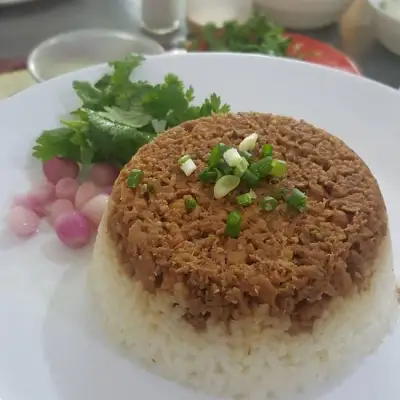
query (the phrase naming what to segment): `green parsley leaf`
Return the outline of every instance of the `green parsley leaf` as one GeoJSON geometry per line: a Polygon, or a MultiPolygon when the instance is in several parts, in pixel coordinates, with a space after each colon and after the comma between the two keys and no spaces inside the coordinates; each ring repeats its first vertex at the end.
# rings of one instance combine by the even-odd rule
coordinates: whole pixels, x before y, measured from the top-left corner
{"type": "Polygon", "coordinates": [[[80,147],[73,142],[73,137],[75,133],[73,130],[66,127],[61,127],[51,130],[46,130],[37,138],[33,150],[33,156],[42,161],[46,161],[54,157],[62,157],[77,161],[80,161],[80,147]]]}
{"type": "Polygon", "coordinates": [[[200,33],[191,38],[188,49],[191,51],[203,50],[216,52],[221,51],[225,51],[247,53],[259,53],[278,56],[286,56],[291,39],[283,35],[284,29],[272,23],[263,14],[256,14],[246,22],[241,24],[234,20],[225,22],[221,28],[211,23],[205,25],[200,33]]]}
{"type": "Polygon", "coordinates": [[[103,95],[101,91],[94,87],[90,83],[79,81],[73,81],[73,87],[76,93],[81,100],[84,106],[92,109],[101,108],[101,104],[103,100],[103,95]]]}
{"type": "Polygon", "coordinates": [[[99,112],[98,114],[105,118],[115,122],[123,124],[131,127],[138,128],[145,126],[150,123],[153,118],[149,114],[145,113],[141,106],[136,106],[135,108],[131,108],[128,112],[117,107],[105,107],[105,112],[99,112]]]}
{"type": "Polygon", "coordinates": [[[114,69],[114,71],[110,78],[111,83],[115,85],[123,85],[128,82],[130,82],[130,77],[134,69],[140,66],[144,59],[141,55],[132,54],[119,61],[112,61],[108,65],[114,69]]]}
{"type": "Polygon", "coordinates": [[[112,71],[103,76],[93,85],[87,82],[74,81],[73,87],[82,102],[82,106],[71,112],[71,119],[64,119],[60,121],[63,127],[43,132],[37,140],[33,149],[33,156],[44,161],[56,156],[72,159],[84,164],[96,162],[107,162],[121,166],[128,162],[141,146],[151,141],[159,133],[180,123],[216,113],[229,112],[229,106],[222,103],[219,97],[213,94],[200,105],[193,105],[194,91],[192,87],[185,88],[183,82],[174,74],[166,75],[163,82],[155,85],[145,81],[131,81],[132,71],[141,65],[143,57],[135,55],[130,55],[122,60],[110,62],[112,71]]]}

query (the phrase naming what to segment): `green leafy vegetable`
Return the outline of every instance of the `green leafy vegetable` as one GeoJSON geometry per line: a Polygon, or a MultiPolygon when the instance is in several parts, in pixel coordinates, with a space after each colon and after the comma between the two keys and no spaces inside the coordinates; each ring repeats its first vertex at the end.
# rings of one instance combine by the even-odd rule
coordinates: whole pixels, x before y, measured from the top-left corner
{"type": "Polygon", "coordinates": [[[136,169],[132,169],[129,174],[127,180],[127,187],[130,188],[136,188],[142,179],[144,175],[143,171],[136,169]]]}
{"type": "Polygon", "coordinates": [[[80,146],[76,144],[74,139],[75,133],[73,130],[65,127],[61,127],[56,129],[44,131],[40,137],[36,140],[36,144],[33,148],[33,156],[43,161],[46,161],[56,156],[67,158],[76,161],[80,159],[80,146]]]}
{"type": "Polygon", "coordinates": [[[294,188],[291,192],[286,198],[286,203],[300,212],[304,211],[307,205],[307,197],[305,193],[296,188],[294,188]]]}
{"type": "Polygon", "coordinates": [[[103,76],[93,85],[88,82],[74,81],[73,87],[82,104],[80,108],[71,112],[70,117],[60,121],[63,127],[43,132],[37,139],[33,149],[33,156],[43,161],[59,156],[74,160],[84,164],[96,162],[107,162],[122,166],[133,156],[140,147],[149,142],[158,134],[185,121],[195,119],[215,113],[225,113],[230,111],[228,104],[222,104],[221,100],[216,94],[212,94],[199,105],[193,105],[194,91],[192,87],[186,89],[183,83],[176,75],[170,74],[166,75],[163,82],[155,85],[145,81],[131,81],[132,72],[141,65],[143,57],[135,55],[131,55],[122,60],[109,62],[112,72],[103,76]]]}
{"type": "Polygon", "coordinates": [[[184,199],[184,201],[186,210],[190,211],[196,208],[197,204],[196,200],[191,196],[189,196],[184,199]]]}
{"type": "Polygon", "coordinates": [[[73,88],[78,96],[82,102],[84,107],[93,108],[91,109],[101,108],[101,105],[104,99],[104,96],[101,90],[98,89],[87,82],[77,81],[73,81],[73,88]]]}
{"type": "Polygon", "coordinates": [[[232,211],[228,214],[227,218],[224,232],[226,236],[233,237],[231,238],[236,238],[239,236],[241,229],[242,218],[239,212],[237,211],[232,211]]]}
{"type": "Polygon", "coordinates": [[[269,196],[265,196],[260,202],[259,205],[262,210],[268,212],[274,210],[278,205],[278,201],[274,198],[269,196]]]}
{"type": "Polygon", "coordinates": [[[151,122],[153,118],[150,114],[146,114],[141,107],[133,108],[128,111],[126,111],[117,107],[105,107],[105,112],[99,112],[98,114],[111,121],[118,123],[135,128],[140,128],[145,126],[151,122]]]}
{"type": "Polygon", "coordinates": [[[284,29],[267,20],[265,16],[261,14],[256,14],[243,24],[236,21],[226,21],[221,28],[212,23],[205,25],[200,34],[192,37],[188,49],[195,51],[225,51],[247,53],[259,53],[278,56],[286,56],[291,39],[283,35],[284,29]]]}

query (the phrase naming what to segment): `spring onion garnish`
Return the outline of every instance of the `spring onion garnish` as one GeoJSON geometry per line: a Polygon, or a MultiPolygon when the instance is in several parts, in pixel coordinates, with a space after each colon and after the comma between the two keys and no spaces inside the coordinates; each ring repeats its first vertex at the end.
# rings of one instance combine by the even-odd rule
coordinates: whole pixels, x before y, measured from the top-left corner
{"type": "Polygon", "coordinates": [[[191,196],[186,196],[184,200],[185,204],[185,207],[187,211],[188,211],[192,210],[196,208],[197,204],[196,200],[191,196]]]}
{"type": "Polygon", "coordinates": [[[290,206],[301,212],[305,210],[307,203],[307,197],[305,193],[304,193],[295,187],[291,192],[286,198],[286,203],[290,206]]]}
{"type": "Polygon", "coordinates": [[[272,156],[273,150],[273,149],[272,145],[268,144],[264,144],[266,145],[263,145],[261,151],[261,155],[263,158],[268,156],[272,156]]]}
{"type": "Polygon", "coordinates": [[[216,169],[210,170],[207,168],[206,168],[199,174],[198,179],[198,180],[204,183],[214,183],[222,176],[220,172],[216,169]]]}
{"type": "Polygon", "coordinates": [[[241,227],[241,217],[240,213],[236,211],[233,211],[228,214],[224,232],[226,236],[233,237],[231,238],[236,238],[239,236],[241,227]]]}
{"type": "Polygon", "coordinates": [[[236,201],[239,206],[249,206],[252,204],[253,200],[253,196],[251,192],[249,192],[240,195],[236,197],[236,201]]]}
{"type": "Polygon", "coordinates": [[[241,162],[242,158],[236,148],[231,148],[224,152],[223,157],[227,164],[231,167],[235,167],[241,162]]]}
{"type": "Polygon", "coordinates": [[[256,175],[261,178],[267,177],[271,170],[273,161],[272,157],[268,156],[267,156],[255,162],[250,165],[249,170],[256,175]]]}
{"type": "Polygon", "coordinates": [[[247,169],[249,165],[249,164],[245,158],[243,157],[242,156],[240,162],[236,165],[234,171],[234,175],[241,177],[245,172],[247,169]]]}
{"type": "Polygon", "coordinates": [[[218,145],[214,146],[210,153],[208,160],[208,165],[211,169],[212,168],[216,167],[220,160],[225,150],[226,150],[225,145],[220,144],[216,144],[218,145]]]}
{"type": "Polygon", "coordinates": [[[240,151],[239,149],[239,153],[244,159],[245,157],[246,161],[251,162],[252,158],[252,154],[248,152],[244,151],[240,151]]]}
{"type": "Polygon", "coordinates": [[[251,190],[248,192],[252,199],[256,199],[257,198],[257,194],[252,190],[251,190]]]}
{"type": "Polygon", "coordinates": [[[287,164],[285,161],[281,160],[273,160],[271,164],[271,169],[269,173],[272,176],[277,178],[281,178],[282,177],[286,174],[287,170],[287,164]]]}
{"type": "Polygon", "coordinates": [[[260,177],[252,172],[250,169],[247,169],[240,178],[251,188],[258,186],[260,179],[260,177]]]}
{"type": "Polygon", "coordinates": [[[232,175],[225,175],[220,178],[216,183],[214,187],[214,196],[216,199],[220,199],[224,197],[237,187],[240,183],[240,178],[236,176],[232,175]]]}
{"type": "Polygon", "coordinates": [[[127,187],[130,188],[136,188],[142,179],[144,175],[143,171],[136,169],[132,169],[129,174],[127,180],[127,187]]]}
{"type": "Polygon", "coordinates": [[[259,205],[262,210],[268,212],[273,210],[277,207],[278,203],[278,201],[274,198],[269,196],[265,196],[260,202],[259,205]]]}
{"type": "Polygon", "coordinates": [[[178,161],[179,165],[182,165],[191,158],[190,157],[189,155],[185,155],[181,157],[181,159],[180,157],[178,161]]]}
{"type": "Polygon", "coordinates": [[[258,134],[254,133],[252,133],[244,139],[242,141],[239,145],[238,147],[240,151],[247,152],[251,152],[254,148],[258,139],[258,134]]]}
{"type": "Polygon", "coordinates": [[[223,158],[217,165],[217,169],[223,174],[221,175],[230,175],[233,173],[234,169],[227,164],[223,158]]]}
{"type": "Polygon", "coordinates": [[[188,159],[182,163],[180,167],[181,169],[185,174],[187,176],[191,175],[196,169],[197,168],[195,162],[190,158],[188,159]]]}

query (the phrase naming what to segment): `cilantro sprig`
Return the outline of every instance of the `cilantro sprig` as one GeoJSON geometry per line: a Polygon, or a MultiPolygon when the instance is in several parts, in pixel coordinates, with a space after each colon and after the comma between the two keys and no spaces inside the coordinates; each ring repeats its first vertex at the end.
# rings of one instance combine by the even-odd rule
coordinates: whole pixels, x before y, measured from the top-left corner
{"type": "Polygon", "coordinates": [[[61,127],[43,132],[37,139],[33,149],[33,156],[41,161],[45,161],[57,156],[73,160],[83,164],[90,164],[96,162],[107,162],[121,166],[128,162],[140,147],[154,139],[160,132],[186,121],[217,113],[225,113],[230,111],[230,107],[222,102],[216,94],[212,94],[199,105],[194,105],[194,91],[192,87],[186,88],[183,83],[176,75],[167,74],[161,84],[152,84],[146,81],[130,81],[131,73],[142,64],[143,57],[135,55],[131,55],[122,60],[111,62],[112,72],[105,75],[93,85],[88,82],[74,81],[73,88],[83,104],[80,108],[72,112],[69,119],[61,120],[61,127]]]}
{"type": "Polygon", "coordinates": [[[284,35],[284,29],[271,22],[262,14],[256,14],[243,24],[233,20],[225,22],[221,28],[212,23],[207,24],[197,33],[193,35],[187,47],[189,51],[212,51],[216,52],[223,51],[247,53],[258,53],[277,56],[287,56],[288,49],[291,39],[284,35]]]}

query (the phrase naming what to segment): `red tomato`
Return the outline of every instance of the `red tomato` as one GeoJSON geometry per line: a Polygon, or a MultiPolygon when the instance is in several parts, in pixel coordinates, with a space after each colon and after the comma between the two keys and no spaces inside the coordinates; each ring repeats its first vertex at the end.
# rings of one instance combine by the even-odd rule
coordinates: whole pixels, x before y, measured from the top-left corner
{"type": "MultiPolygon", "coordinates": [[[[300,56],[306,61],[313,63],[327,66],[346,71],[354,74],[361,75],[360,71],[353,61],[342,52],[327,44],[316,40],[304,35],[290,33],[286,33],[283,35],[292,39],[288,49],[288,56],[300,56]]],[[[197,51],[207,51],[207,46],[205,42],[199,39],[197,51]]],[[[222,34],[222,30],[217,32],[217,37],[222,34]]],[[[251,42],[252,38],[250,36],[249,41],[251,42]]]]}
{"type": "Polygon", "coordinates": [[[361,75],[359,70],[353,61],[342,52],[327,44],[303,35],[299,34],[286,33],[285,36],[291,37],[292,41],[288,50],[288,55],[294,56],[297,54],[301,54],[304,58],[304,60],[314,63],[340,69],[354,74],[361,75]]]}

